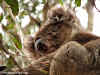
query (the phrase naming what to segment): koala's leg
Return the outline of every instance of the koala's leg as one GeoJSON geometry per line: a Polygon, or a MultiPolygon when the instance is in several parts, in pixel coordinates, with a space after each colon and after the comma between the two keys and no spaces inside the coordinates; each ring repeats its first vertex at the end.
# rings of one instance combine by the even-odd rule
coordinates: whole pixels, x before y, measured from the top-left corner
{"type": "Polygon", "coordinates": [[[78,43],[73,41],[72,41],[68,43],[67,43],[60,48],[59,49],[54,57],[51,62],[50,67],[50,75],[97,75],[95,73],[90,70],[90,68],[88,68],[90,63],[88,59],[90,56],[90,54],[86,48],[78,43]]]}

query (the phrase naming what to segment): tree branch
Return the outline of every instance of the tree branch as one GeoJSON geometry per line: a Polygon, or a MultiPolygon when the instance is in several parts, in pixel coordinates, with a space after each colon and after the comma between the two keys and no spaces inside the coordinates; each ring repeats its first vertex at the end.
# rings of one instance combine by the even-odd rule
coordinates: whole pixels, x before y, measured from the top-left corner
{"type": "Polygon", "coordinates": [[[86,10],[88,14],[88,24],[87,31],[91,32],[92,30],[93,32],[93,21],[94,17],[93,8],[95,5],[95,4],[94,0],[88,0],[87,4],[86,5],[86,10]]]}

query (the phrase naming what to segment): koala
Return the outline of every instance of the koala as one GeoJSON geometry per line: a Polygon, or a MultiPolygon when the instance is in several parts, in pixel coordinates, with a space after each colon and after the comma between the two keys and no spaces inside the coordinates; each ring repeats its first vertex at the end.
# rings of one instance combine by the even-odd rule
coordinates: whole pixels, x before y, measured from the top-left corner
{"type": "Polygon", "coordinates": [[[48,19],[42,26],[36,34],[35,37],[30,37],[26,40],[28,41],[25,41],[24,46],[25,49],[30,56],[34,56],[32,57],[35,58],[33,57],[38,58],[47,54],[53,52],[57,50],[62,46],[68,42],[73,41],[75,41],[82,45],[84,45],[89,42],[93,40],[100,39],[100,37],[93,34],[85,31],[81,26],[76,23],[76,17],[72,11],[70,10],[66,10],[62,7],[58,7],[60,8],[52,8],[48,14],[48,19]]]}

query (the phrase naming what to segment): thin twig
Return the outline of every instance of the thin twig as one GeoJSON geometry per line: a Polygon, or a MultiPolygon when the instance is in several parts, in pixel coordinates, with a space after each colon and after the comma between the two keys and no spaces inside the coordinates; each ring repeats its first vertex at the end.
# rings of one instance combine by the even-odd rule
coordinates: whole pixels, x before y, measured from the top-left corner
{"type": "Polygon", "coordinates": [[[91,32],[92,30],[93,32],[93,21],[94,15],[93,11],[94,5],[94,1],[92,0],[88,0],[87,4],[86,5],[86,10],[88,14],[88,24],[87,31],[91,32]]]}
{"type": "Polygon", "coordinates": [[[97,8],[96,5],[95,1],[97,0],[93,0],[94,2],[94,6],[99,13],[100,11],[100,9],[97,8]]]}
{"type": "Polygon", "coordinates": [[[32,17],[29,13],[29,16],[32,22],[34,22],[40,27],[41,26],[40,21],[39,22],[36,18],[32,17]]]}
{"type": "Polygon", "coordinates": [[[47,13],[49,9],[49,5],[48,2],[46,2],[43,8],[43,24],[47,19],[47,13]]]}

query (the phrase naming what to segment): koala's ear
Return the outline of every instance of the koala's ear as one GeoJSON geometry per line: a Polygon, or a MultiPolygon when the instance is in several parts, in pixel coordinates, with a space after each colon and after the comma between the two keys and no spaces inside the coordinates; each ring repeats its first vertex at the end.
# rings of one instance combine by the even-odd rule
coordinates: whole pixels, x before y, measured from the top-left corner
{"type": "Polygon", "coordinates": [[[76,18],[76,16],[74,12],[70,9],[67,9],[66,12],[65,17],[66,15],[65,19],[67,23],[74,23],[76,18]]]}

